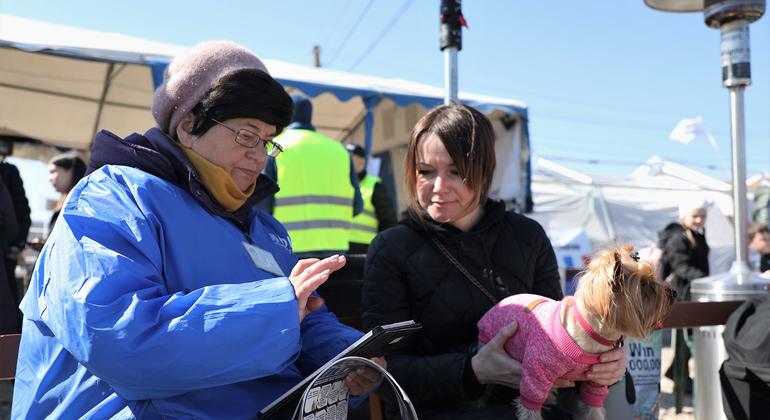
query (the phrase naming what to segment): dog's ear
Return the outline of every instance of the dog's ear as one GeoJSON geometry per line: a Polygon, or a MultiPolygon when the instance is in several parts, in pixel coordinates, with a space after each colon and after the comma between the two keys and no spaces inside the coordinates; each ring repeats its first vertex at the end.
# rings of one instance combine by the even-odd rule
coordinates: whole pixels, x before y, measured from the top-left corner
{"type": "Polygon", "coordinates": [[[614,261],[614,253],[612,249],[606,249],[599,252],[591,258],[590,263],[580,276],[580,280],[575,295],[577,299],[581,301],[587,311],[594,316],[598,317],[603,325],[614,325],[615,299],[619,285],[616,281],[614,270],[615,266],[614,261]]]}

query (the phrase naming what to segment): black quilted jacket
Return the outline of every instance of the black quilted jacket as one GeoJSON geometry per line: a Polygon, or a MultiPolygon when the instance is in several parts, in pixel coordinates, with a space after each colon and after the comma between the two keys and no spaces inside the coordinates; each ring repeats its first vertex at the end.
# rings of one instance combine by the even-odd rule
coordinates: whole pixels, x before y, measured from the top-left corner
{"type": "Polygon", "coordinates": [[[464,267],[500,299],[512,294],[533,293],[557,299],[562,297],[554,251],[542,227],[535,221],[505,210],[502,203],[490,200],[485,204],[485,216],[470,232],[463,232],[451,226],[432,223],[423,224],[412,215],[408,220],[379,234],[370,245],[364,273],[363,306],[363,327],[369,329],[378,325],[413,319],[423,324],[423,329],[408,341],[400,351],[387,357],[388,369],[407,392],[421,415],[461,405],[480,396],[483,390],[470,371],[469,359],[475,354],[478,333],[476,323],[494,304],[476,287],[443,255],[426,234],[426,228],[438,238],[464,267]]]}

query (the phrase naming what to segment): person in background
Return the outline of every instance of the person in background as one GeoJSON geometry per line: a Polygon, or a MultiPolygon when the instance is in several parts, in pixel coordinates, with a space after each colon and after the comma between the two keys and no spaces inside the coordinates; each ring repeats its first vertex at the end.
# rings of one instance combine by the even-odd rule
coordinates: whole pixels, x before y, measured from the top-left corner
{"type": "MultiPolygon", "coordinates": [[[[404,342],[403,347],[388,356],[389,370],[414,402],[421,419],[515,418],[515,409],[511,404],[521,379],[521,364],[506,354],[502,346],[516,331],[516,324],[510,324],[481,349],[477,346],[478,321],[499,300],[517,293],[535,293],[558,300],[563,297],[554,251],[542,227],[533,220],[506,210],[503,202],[487,198],[495,167],[494,134],[490,121],[474,108],[457,104],[435,107],[418,121],[411,134],[405,159],[404,187],[409,201],[408,219],[378,234],[369,247],[364,275],[362,322],[365,328],[411,319],[421,323],[423,328],[404,342]]],[[[600,363],[587,372],[587,378],[605,386],[614,383],[623,375],[627,361],[624,350],[618,349],[602,354],[600,363]]],[[[545,418],[561,418],[566,413],[553,406],[545,418]]],[[[383,399],[389,418],[398,416],[384,394],[383,399]]],[[[559,386],[572,385],[560,379],[559,386]]]]}
{"type": "Polygon", "coordinates": [[[748,239],[750,248],[758,254],[758,260],[754,268],[764,275],[770,274],[770,228],[766,225],[754,223],[749,226],[748,233],[748,239]]]}
{"type": "MultiPolygon", "coordinates": [[[[671,282],[672,286],[677,293],[677,299],[681,301],[690,301],[690,284],[692,280],[709,276],[709,247],[706,241],[705,226],[707,216],[706,203],[701,199],[683,201],[678,207],[679,222],[668,224],[659,234],[659,247],[662,251],[661,261],[662,265],[661,275],[663,279],[671,282]]],[[[677,329],[675,335],[675,354],[671,365],[666,374],[674,383],[675,411],[680,414],[683,407],[685,393],[691,393],[692,387],[692,380],[689,374],[688,362],[691,355],[684,329],[677,329]]]]}
{"type": "MultiPolygon", "coordinates": [[[[5,265],[7,262],[5,247],[0,246],[0,334],[18,333],[20,330],[20,321],[18,307],[18,298],[10,286],[15,284],[15,277],[9,277],[5,265]]],[[[0,244],[10,243],[17,233],[18,227],[14,208],[10,193],[4,183],[0,181],[0,244]]]]}
{"type": "Polygon", "coordinates": [[[74,152],[68,152],[53,157],[49,162],[49,180],[55,191],[61,194],[60,198],[53,210],[48,229],[49,234],[53,229],[68,194],[85,174],[86,168],[85,162],[74,152]]]}
{"type": "MultiPolygon", "coordinates": [[[[56,192],[60,193],[60,197],[55,206],[49,222],[47,231],[49,236],[52,232],[68,194],[80,180],[84,177],[86,170],[86,164],[76,152],[67,152],[55,156],[49,160],[48,168],[49,172],[49,181],[56,192]]],[[[45,239],[40,237],[35,237],[30,240],[29,244],[31,248],[40,251],[45,243],[45,239]]]]}
{"type": "Polygon", "coordinates": [[[395,211],[390,194],[379,177],[367,174],[366,165],[366,156],[364,148],[357,144],[348,143],[344,145],[351,156],[355,170],[357,174],[363,203],[363,211],[354,217],[351,223],[350,234],[350,246],[349,253],[354,254],[366,254],[369,244],[377,233],[393,226],[397,223],[395,211]]]}
{"type": "Polygon", "coordinates": [[[31,224],[29,203],[26,194],[21,176],[17,167],[11,163],[6,161],[7,156],[11,155],[13,150],[13,143],[5,139],[0,146],[0,179],[5,186],[11,199],[16,224],[15,235],[5,237],[2,246],[5,257],[4,263],[6,276],[9,284],[10,292],[17,307],[20,297],[19,285],[16,280],[15,271],[19,257],[25,247],[31,224]]]}
{"type": "Polygon", "coordinates": [[[56,191],[62,195],[53,210],[48,227],[49,234],[53,229],[67,195],[83,177],[86,173],[86,163],[74,152],[67,152],[53,157],[48,163],[48,180],[56,191]]]}
{"type": "MultiPolygon", "coordinates": [[[[155,92],[151,109],[158,127],[123,138],[103,130],[96,135],[86,176],[68,193],[54,230],[42,250],[28,292],[20,305],[25,317],[17,367],[12,418],[253,418],[257,412],[362,336],[360,332],[339,323],[313,291],[346,263],[344,256],[300,260],[293,254],[286,231],[275,218],[253,207],[256,202],[276,191],[276,184],[260,174],[268,158],[282,151],[274,139],[290,121],[293,103],[281,85],[271,77],[262,61],[250,51],[231,42],[206,42],[175,58],[166,69],[163,83],[155,92]]],[[[344,378],[352,395],[364,394],[375,387],[380,377],[371,369],[352,371],[344,378]]]]}
{"type": "Polygon", "coordinates": [[[341,143],[317,132],[312,124],[312,104],[306,96],[299,94],[291,94],[294,110],[291,123],[277,140],[285,147],[282,154],[267,164],[265,174],[280,186],[280,190],[276,194],[259,204],[261,208],[270,213],[283,224],[289,233],[293,248],[299,256],[312,257],[323,257],[348,251],[350,221],[352,217],[360,213],[363,206],[357,177],[350,159],[341,143]]]}

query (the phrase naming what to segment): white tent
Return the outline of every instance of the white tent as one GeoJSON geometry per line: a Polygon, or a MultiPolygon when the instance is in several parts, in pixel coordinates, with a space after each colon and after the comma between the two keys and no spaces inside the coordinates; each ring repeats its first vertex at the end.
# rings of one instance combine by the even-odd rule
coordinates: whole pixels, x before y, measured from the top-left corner
{"type": "MultiPolygon", "coordinates": [[[[583,174],[544,159],[536,158],[532,181],[534,212],[529,216],[539,221],[550,235],[553,243],[564,246],[561,232],[572,232],[576,229],[584,229],[593,249],[613,243],[630,243],[639,250],[657,243],[657,233],[669,223],[676,221],[678,216],[678,204],[689,197],[699,197],[710,203],[706,225],[706,238],[711,249],[709,266],[714,273],[727,271],[733,259],[733,227],[730,219],[732,204],[729,185],[678,164],[654,157],[628,175],[591,175],[583,174]]],[[[566,261],[559,261],[563,267],[566,261]]]]}
{"type": "MultiPolygon", "coordinates": [[[[149,110],[153,86],[159,84],[165,67],[172,57],[187,48],[111,33],[106,33],[53,24],[0,14],[0,136],[36,140],[45,144],[87,150],[95,132],[103,128],[122,136],[154,126],[149,110]]],[[[397,186],[401,186],[402,158],[411,127],[426,110],[443,102],[443,89],[398,79],[389,79],[297,65],[269,59],[264,61],[273,76],[290,90],[299,90],[313,98],[315,112],[313,122],[320,131],[336,139],[361,143],[371,153],[383,158],[383,176],[397,186]]],[[[527,117],[527,106],[520,101],[461,93],[460,99],[486,113],[493,122],[498,138],[497,150],[498,166],[492,186],[493,196],[522,204],[529,200],[527,117]]],[[[396,187],[399,209],[405,208],[405,200],[400,188],[396,187]]]]}

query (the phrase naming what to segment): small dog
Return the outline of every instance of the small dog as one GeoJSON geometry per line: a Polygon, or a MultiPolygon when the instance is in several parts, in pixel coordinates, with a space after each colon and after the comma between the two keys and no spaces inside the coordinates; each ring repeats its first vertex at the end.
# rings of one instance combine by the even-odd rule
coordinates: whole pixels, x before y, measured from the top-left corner
{"type": "MultiPolygon", "coordinates": [[[[518,419],[541,419],[540,410],[556,380],[560,378],[571,380],[584,380],[586,371],[594,364],[599,363],[599,354],[621,346],[624,336],[642,338],[651,334],[669,312],[676,293],[666,284],[657,279],[653,267],[648,263],[639,259],[631,246],[626,245],[600,251],[582,274],[575,296],[558,301],[532,294],[521,294],[508,297],[487,312],[478,323],[480,345],[486,344],[503,328],[514,320],[518,321],[519,330],[504,346],[505,351],[513,358],[522,362],[522,375],[517,413],[518,419]]],[[[607,387],[590,382],[581,382],[580,393],[583,410],[582,417],[589,419],[604,419],[603,401],[608,392],[607,387]]]]}

